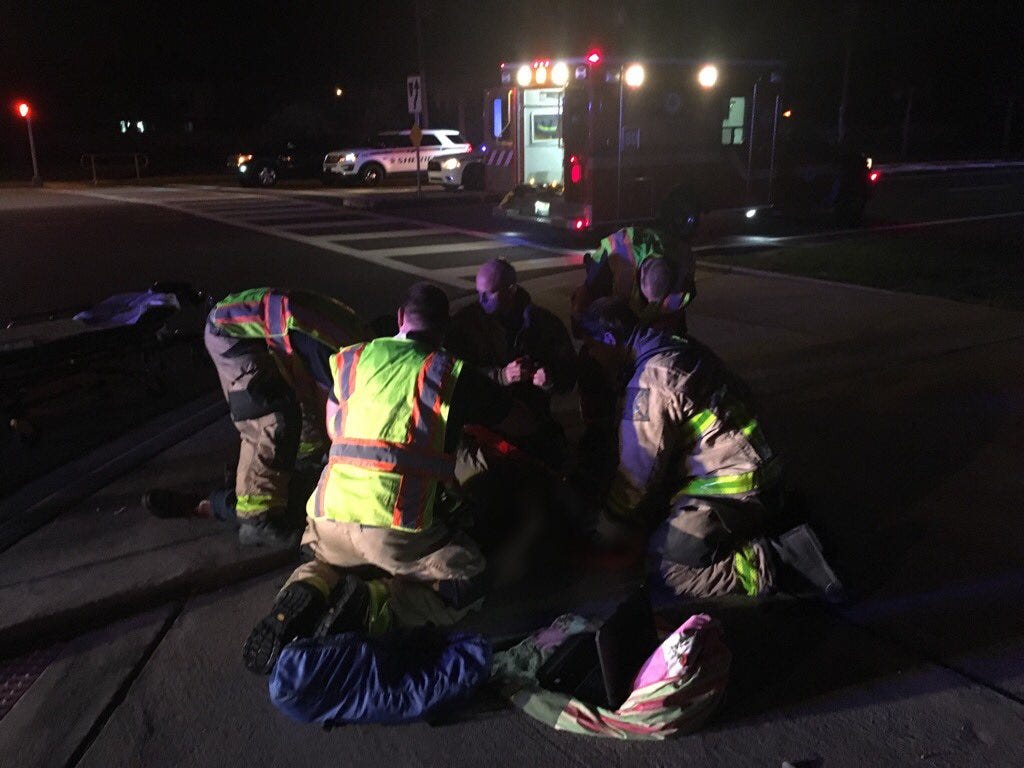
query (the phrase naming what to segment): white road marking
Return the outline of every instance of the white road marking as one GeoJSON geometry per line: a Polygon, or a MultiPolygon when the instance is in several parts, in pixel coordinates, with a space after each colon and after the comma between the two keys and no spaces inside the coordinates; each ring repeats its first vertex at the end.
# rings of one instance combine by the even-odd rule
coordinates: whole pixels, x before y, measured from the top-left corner
{"type": "Polygon", "coordinates": [[[387,239],[392,238],[444,234],[428,228],[372,232],[354,233],[341,233],[321,235],[317,235],[318,238],[336,239],[341,239],[345,241],[387,239]]]}
{"type": "MultiPolygon", "coordinates": [[[[374,219],[363,217],[347,217],[342,220],[335,221],[298,223],[292,224],[278,225],[283,229],[287,230],[314,229],[328,229],[337,227],[350,228],[348,227],[356,228],[360,226],[372,225],[377,223],[374,219]]],[[[337,233],[341,236],[345,233],[337,233]]],[[[429,229],[425,231],[433,231],[429,229]]]]}
{"type": "MultiPolygon", "coordinates": [[[[461,290],[472,290],[476,267],[472,267],[468,279],[450,276],[442,270],[420,267],[395,260],[394,256],[411,256],[491,249],[507,247],[510,242],[481,232],[482,240],[475,242],[401,248],[364,250],[349,247],[322,236],[306,236],[275,226],[266,226],[200,208],[175,205],[158,196],[146,195],[147,188],[127,188],[115,195],[116,189],[102,192],[89,190],[53,190],[65,194],[154,206],[227,225],[305,245],[446,285],[461,290]]],[[[449,227],[426,228],[417,228],[416,233],[442,234],[462,231],[449,227]]],[[[379,221],[404,221],[396,218],[361,212],[363,224],[367,219],[379,221]]],[[[299,228],[309,225],[298,223],[288,225],[299,228]]],[[[524,269],[529,269],[526,262],[518,262],[524,269]]],[[[420,227],[424,222],[413,222],[420,227]]],[[[546,258],[538,261],[547,262],[546,258]]]]}
{"type": "MultiPolygon", "coordinates": [[[[501,246],[498,242],[490,240],[488,241],[453,243],[445,243],[434,245],[373,249],[366,250],[360,252],[369,253],[387,259],[402,256],[428,255],[480,250],[492,250],[501,246]]],[[[441,270],[432,270],[433,274],[441,270]]]]}

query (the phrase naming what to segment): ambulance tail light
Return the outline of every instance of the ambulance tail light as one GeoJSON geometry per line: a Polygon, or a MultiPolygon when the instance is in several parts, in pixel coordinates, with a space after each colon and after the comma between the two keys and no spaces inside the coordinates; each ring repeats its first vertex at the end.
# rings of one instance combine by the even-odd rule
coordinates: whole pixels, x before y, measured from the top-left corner
{"type": "Polygon", "coordinates": [[[871,183],[877,183],[881,176],[881,172],[877,170],[873,170],[868,174],[868,178],[871,183]]]}
{"type": "Polygon", "coordinates": [[[577,218],[574,223],[575,230],[580,231],[589,227],[591,222],[585,218],[577,218]]]}
{"type": "Polygon", "coordinates": [[[582,172],[582,167],[578,157],[572,154],[569,159],[569,175],[570,181],[574,184],[579,184],[582,180],[583,173],[582,172]]]}

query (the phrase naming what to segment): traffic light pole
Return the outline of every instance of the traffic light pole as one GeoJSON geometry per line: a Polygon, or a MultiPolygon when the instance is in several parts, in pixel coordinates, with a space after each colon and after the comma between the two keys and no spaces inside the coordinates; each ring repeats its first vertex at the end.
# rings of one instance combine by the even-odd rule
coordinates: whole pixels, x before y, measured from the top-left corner
{"type": "Polygon", "coordinates": [[[33,171],[33,175],[32,182],[33,186],[42,186],[42,180],[39,173],[31,119],[31,115],[26,115],[26,121],[33,171]]]}

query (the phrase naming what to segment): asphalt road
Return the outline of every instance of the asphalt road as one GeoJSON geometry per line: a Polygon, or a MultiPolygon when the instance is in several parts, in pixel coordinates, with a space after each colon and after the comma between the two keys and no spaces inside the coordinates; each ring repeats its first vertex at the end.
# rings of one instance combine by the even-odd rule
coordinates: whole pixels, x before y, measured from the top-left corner
{"type": "MultiPolygon", "coordinates": [[[[449,287],[455,296],[472,289],[474,268],[491,257],[502,256],[514,261],[524,280],[571,268],[594,239],[582,240],[535,226],[524,226],[490,216],[492,205],[467,194],[453,195],[451,203],[374,212],[343,207],[346,190],[284,189],[266,192],[227,186],[99,187],[68,185],[40,190],[0,188],[0,231],[4,232],[0,258],[5,278],[0,284],[0,319],[85,306],[116,292],[140,290],[157,280],[181,280],[219,295],[246,285],[277,284],[314,288],[340,296],[369,318],[387,312],[410,281],[427,278],[449,287]]],[[[738,215],[708,215],[694,247],[697,253],[735,249],[757,249],[795,238],[853,238],[911,227],[919,229],[996,226],[1014,212],[1024,211],[1024,171],[999,171],[920,174],[887,177],[877,189],[864,230],[837,234],[825,216],[764,216],[749,222],[738,215]]]]}

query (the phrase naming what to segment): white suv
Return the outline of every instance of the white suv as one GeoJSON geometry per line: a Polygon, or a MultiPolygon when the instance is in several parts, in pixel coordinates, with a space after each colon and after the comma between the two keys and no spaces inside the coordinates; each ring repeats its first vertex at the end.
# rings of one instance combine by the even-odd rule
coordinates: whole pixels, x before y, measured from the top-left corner
{"type": "MultiPolygon", "coordinates": [[[[332,151],[324,157],[321,177],[326,184],[336,180],[357,180],[365,186],[378,186],[388,174],[415,173],[417,169],[416,150],[411,143],[409,130],[380,132],[370,146],[332,151]]],[[[420,150],[419,172],[426,172],[430,159],[472,151],[472,146],[456,130],[444,129],[423,129],[420,150]]]]}

